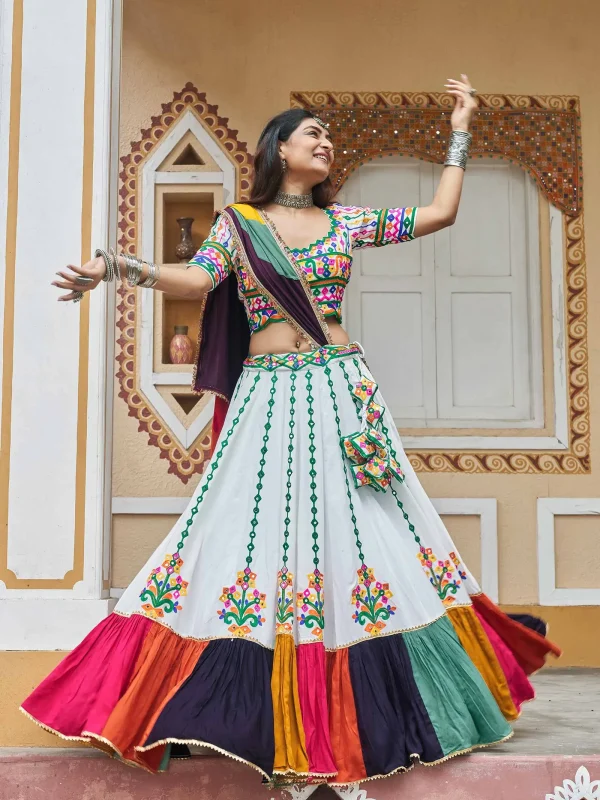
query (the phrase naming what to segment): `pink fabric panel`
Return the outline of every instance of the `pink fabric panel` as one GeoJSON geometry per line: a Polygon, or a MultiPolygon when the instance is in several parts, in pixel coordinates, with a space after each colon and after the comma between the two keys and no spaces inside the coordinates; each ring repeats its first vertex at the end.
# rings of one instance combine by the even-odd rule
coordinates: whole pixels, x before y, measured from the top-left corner
{"type": "Polygon", "coordinates": [[[325,650],[321,641],[297,646],[298,689],[310,772],[320,774],[336,774],[337,770],[334,760],[329,731],[329,718],[326,689],[326,665],[325,650]]]}
{"type": "Polygon", "coordinates": [[[507,680],[512,699],[519,712],[523,702],[533,699],[535,695],[533,687],[529,681],[525,672],[518,663],[507,645],[481,615],[475,611],[480,622],[493,648],[507,680]]]}
{"type": "Polygon", "coordinates": [[[80,736],[84,730],[100,734],[110,714],[129,683],[142,643],[152,623],[150,619],[137,614],[129,618],[121,615],[111,614],[94,628],[88,635],[53,671],[22,704],[24,709],[38,721],[66,736],[80,736]]]}

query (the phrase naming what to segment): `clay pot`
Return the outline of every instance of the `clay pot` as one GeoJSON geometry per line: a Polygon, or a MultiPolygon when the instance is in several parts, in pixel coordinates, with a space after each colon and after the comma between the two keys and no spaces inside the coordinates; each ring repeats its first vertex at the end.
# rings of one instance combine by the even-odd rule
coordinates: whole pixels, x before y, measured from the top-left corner
{"type": "Polygon", "coordinates": [[[188,326],[174,326],[174,335],[171,340],[169,347],[170,360],[172,364],[189,364],[193,363],[194,352],[192,343],[188,335],[188,326]]]}

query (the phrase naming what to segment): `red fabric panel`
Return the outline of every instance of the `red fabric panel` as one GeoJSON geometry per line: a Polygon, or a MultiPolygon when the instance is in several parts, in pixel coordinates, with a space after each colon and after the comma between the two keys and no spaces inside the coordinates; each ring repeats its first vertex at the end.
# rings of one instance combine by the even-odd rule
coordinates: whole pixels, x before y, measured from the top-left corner
{"type": "Polygon", "coordinates": [[[512,619],[499,609],[484,593],[470,597],[476,611],[500,637],[512,652],[517,662],[528,676],[539,669],[544,665],[546,656],[551,653],[558,657],[562,654],[560,648],[544,637],[527,627],[512,619]]]}

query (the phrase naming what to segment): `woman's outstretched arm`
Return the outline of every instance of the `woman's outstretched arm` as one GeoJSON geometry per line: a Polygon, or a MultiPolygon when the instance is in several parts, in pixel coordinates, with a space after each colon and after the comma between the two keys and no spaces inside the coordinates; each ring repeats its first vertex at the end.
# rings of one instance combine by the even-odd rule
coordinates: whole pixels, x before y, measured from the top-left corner
{"type": "MultiPolygon", "coordinates": [[[[428,206],[419,207],[414,232],[415,237],[426,235],[452,225],[455,221],[458,210],[464,178],[464,170],[458,166],[445,166],[432,203],[428,206]]],[[[462,81],[448,79],[446,86],[447,92],[455,97],[455,105],[451,118],[452,131],[469,132],[472,117],[478,103],[471,94],[472,88],[467,75],[461,75],[462,81]]]]}
{"type": "MultiPolygon", "coordinates": [[[[213,282],[206,271],[198,269],[181,269],[171,266],[161,266],[159,279],[152,289],[164,292],[177,297],[189,299],[200,299],[213,288],[213,282]]],[[[68,265],[70,272],[64,271],[56,272],[60,279],[53,281],[52,285],[68,291],[66,295],[62,295],[57,299],[64,302],[73,300],[75,292],[81,291],[86,292],[96,287],[102,280],[106,272],[106,265],[103,257],[98,257],[91,260],[82,266],[68,265]],[[92,278],[92,282],[85,285],[80,285],[76,282],[78,276],[92,278]]],[[[119,255],[118,260],[121,279],[124,280],[126,275],[126,267],[123,257],[119,255]]],[[[143,263],[139,284],[148,276],[149,269],[148,264],[143,263]]]]}

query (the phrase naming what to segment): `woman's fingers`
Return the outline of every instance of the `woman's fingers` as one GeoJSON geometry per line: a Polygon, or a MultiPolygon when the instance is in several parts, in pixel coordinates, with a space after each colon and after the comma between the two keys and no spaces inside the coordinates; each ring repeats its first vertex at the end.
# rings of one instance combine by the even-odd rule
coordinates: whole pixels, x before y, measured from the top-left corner
{"type": "Polygon", "coordinates": [[[464,102],[468,96],[465,92],[457,90],[448,90],[446,93],[451,95],[455,97],[460,102],[464,102]]]}
{"type": "Polygon", "coordinates": [[[78,276],[80,275],[77,273],[69,273],[62,271],[57,271],[56,274],[61,277],[65,279],[70,281],[75,282],[78,276]]]}
{"type": "Polygon", "coordinates": [[[462,75],[463,80],[459,81],[455,79],[447,79],[447,83],[444,85],[449,86],[458,87],[462,88],[466,91],[471,91],[472,87],[471,83],[465,75],[462,75]]]}
{"type": "MultiPolygon", "coordinates": [[[[68,264],[67,267],[73,271],[80,275],[87,275],[88,271],[86,270],[85,266],[81,267],[76,265],[68,264]]],[[[63,273],[58,273],[61,274],[63,273]]]]}
{"type": "Polygon", "coordinates": [[[58,298],[58,301],[61,302],[71,301],[73,300],[75,296],[75,292],[70,292],[69,294],[63,295],[58,298]]]}
{"type": "Polygon", "coordinates": [[[95,287],[99,276],[94,270],[94,261],[91,261],[82,266],[72,264],[68,264],[64,270],[60,270],[55,273],[63,280],[56,280],[51,282],[51,285],[61,289],[68,290],[68,293],[58,297],[58,301],[63,302],[69,302],[81,296],[80,293],[86,293],[95,287]],[[79,281],[80,275],[85,277],[89,280],[81,285],[79,281]]]}
{"type": "Polygon", "coordinates": [[[455,97],[457,101],[476,107],[477,103],[473,97],[467,89],[460,87],[455,87],[453,88],[447,88],[446,93],[451,95],[455,97]]]}
{"type": "Polygon", "coordinates": [[[61,281],[52,281],[52,286],[58,286],[59,289],[74,289],[77,285],[74,280],[67,275],[64,275],[65,280],[61,281]]]}
{"type": "Polygon", "coordinates": [[[95,287],[93,283],[80,284],[75,278],[75,280],[66,276],[67,280],[63,281],[55,281],[51,282],[51,285],[61,288],[67,289],[75,291],[82,291],[84,292],[89,291],[95,287]]]}

